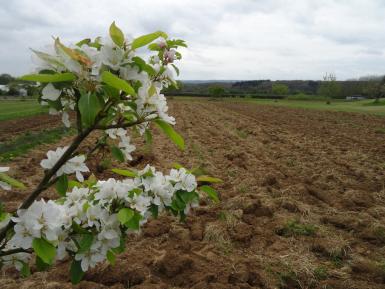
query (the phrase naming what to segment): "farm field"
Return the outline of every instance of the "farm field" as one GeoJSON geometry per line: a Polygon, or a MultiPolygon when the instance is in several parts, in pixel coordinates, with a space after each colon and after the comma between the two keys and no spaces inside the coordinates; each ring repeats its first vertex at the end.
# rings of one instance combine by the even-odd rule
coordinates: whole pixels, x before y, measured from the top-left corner
{"type": "Polygon", "coordinates": [[[0,100],[0,121],[19,118],[41,114],[48,111],[48,109],[43,107],[35,100],[28,100],[24,101],[16,100],[0,100]]]}
{"type": "MultiPolygon", "coordinates": [[[[320,104],[313,104],[322,110],[317,111],[298,105],[290,108],[290,101],[230,100],[226,101],[188,100],[170,100],[170,112],[177,120],[176,128],[185,138],[187,149],[183,152],[179,151],[160,132],[154,135],[154,142],[151,148],[141,149],[134,153],[134,161],[126,167],[143,168],[148,161],[166,172],[176,161],[189,168],[199,167],[208,173],[222,179],[223,183],[215,186],[222,196],[219,204],[202,201],[201,206],[193,211],[184,225],[168,215],[148,222],[141,234],[128,237],[126,252],[117,257],[115,266],[103,264],[86,273],[85,278],[76,288],[149,288],[239,289],[254,288],[331,288],[335,289],[358,288],[385,288],[385,118],[371,114],[325,111],[320,104]]],[[[1,277],[0,288],[73,288],[68,278],[69,262],[57,263],[49,272],[38,272],[25,279],[19,279],[15,270],[1,277]]],[[[45,144],[35,147],[27,154],[0,164],[10,166],[14,177],[24,181],[31,189],[44,174],[38,164],[47,150],[67,144],[71,136],[66,136],[54,144],[45,144]]],[[[36,131],[57,126],[60,120],[45,115],[0,121],[1,138],[5,140],[32,130],[36,131]]],[[[8,192],[1,191],[0,196],[9,210],[14,210],[30,190],[8,192]]],[[[107,178],[113,175],[108,171],[97,170],[98,160],[92,160],[87,164],[91,171],[98,171],[97,178],[107,178]]],[[[384,114],[382,107],[360,106],[355,101],[349,109],[341,105],[341,110],[352,111],[354,106],[368,108],[366,112],[384,114]]],[[[58,197],[52,189],[44,194],[47,199],[58,197]]],[[[84,146],[85,150],[99,136],[94,134],[84,146]]],[[[0,120],[4,113],[0,107],[0,120]]]]}
{"type": "MultiPolygon", "coordinates": [[[[338,99],[331,100],[331,104],[326,104],[326,101],[314,100],[299,100],[281,99],[277,100],[271,99],[240,98],[239,98],[219,98],[218,101],[233,102],[237,102],[235,103],[243,102],[252,104],[263,105],[280,106],[292,108],[312,109],[317,110],[339,111],[344,112],[352,112],[365,113],[377,115],[381,116],[385,116],[385,101],[382,99],[378,104],[374,104],[372,99],[356,101],[336,100],[338,99]]],[[[181,99],[196,101],[199,101],[200,98],[194,97],[181,97],[181,99]]],[[[176,99],[180,99],[180,97],[176,97],[176,99]]],[[[210,98],[205,98],[203,99],[207,100],[210,98]]]]}

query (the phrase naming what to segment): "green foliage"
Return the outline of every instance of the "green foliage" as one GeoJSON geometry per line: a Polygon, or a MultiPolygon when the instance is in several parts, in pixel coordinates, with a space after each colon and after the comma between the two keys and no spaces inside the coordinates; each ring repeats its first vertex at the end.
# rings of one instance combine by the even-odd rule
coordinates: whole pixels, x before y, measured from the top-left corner
{"type": "Polygon", "coordinates": [[[162,37],[166,39],[168,37],[167,34],[161,31],[156,31],[156,32],[145,35],[139,37],[134,39],[132,43],[132,49],[136,49],[144,46],[150,43],[160,37],[162,37]]]}
{"type": "Polygon", "coordinates": [[[136,95],[136,93],[132,86],[126,81],[122,79],[108,71],[104,71],[102,74],[102,81],[107,84],[119,90],[122,90],[128,94],[134,96],[136,95]]]}
{"type": "Polygon", "coordinates": [[[16,188],[23,189],[25,188],[24,184],[17,180],[11,177],[4,173],[0,173],[0,181],[4,182],[16,188]]]}
{"type": "Polygon", "coordinates": [[[218,194],[217,193],[212,187],[205,185],[203,187],[202,185],[199,189],[207,194],[209,198],[213,200],[215,202],[219,202],[218,194]]]}
{"type": "Polygon", "coordinates": [[[77,241],[78,249],[77,253],[81,254],[86,252],[90,250],[94,237],[92,234],[88,233],[84,234],[82,234],[81,233],[80,238],[78,242],[77,241]]]}
{"type": "Polygon", "coordinates": [[[289,89],[287,85],[276,83],[278,84],[273,84],[272,87],[272,93],[276,95],[287,95],[289,93],[289,89]]]}
{"type": "Polygon", "coordinates": [[[82,279],[85,273],[85,272],[82,271],[81,265],[81,261],[79,261],[73,260],[71,264],[70,273],[71,280],[72,284],[78,284],[82,279]]]}
{"type": "Polygon", "coordinates": [[[68,179],[67,175],[63,174],[58,179],[56,183],[56,189],[58,192],[60,196],[65,196],[68,188],[68,179]]]}
{"type": "Polygon", "coordinates": [[[115,21],[111,24],[111,25],[109,29],[109,33],[111,38],[116,45],[120,47],[122,47],[124,44],[124,35],[122,31],[116,26],[115,21]]]}
{"type": "Polygon", "coordinates": [[[210,87],[208,91],[211,96],[216,97],[220,97],[224,95],[225,91],[225,89],[223,87],[219,86],[213,86],[211,87],[210,87]]]}
{"type": "Polygon", "coordinates": [[[125,225],[127,223],[134,217],[135,213],[132,209],[128,208],[124,208],[120,209],[117,215],[117,217],[119,221],[122,225],[125,225]]]}
{"type": "Polygon", "coordinates": [[[33,74],[25,75],[20,78],[22,80],[28,81],[32,81],[44,83],[45,83],[66,82],[75,80],[76,76],[72,73],[68,72],[64,73],[46,74],[33,74]]]}
{"type": "Polygon", "coordinates": [[[119,161],[120,162],[124,162],[125,158],[123,153],[118,147],[114,146],[113,146],[109,149],[111,149],[111,152],[115,159],[119,161]]]}
{"type": "Polygon", "coordinates": [[[280,235],[285,237],[296,236],[301,236],[299,235],[306,236],[311,236],[315,235],[317,229],[314,225],[308,224],[302,224],[297,220],[291,220],[286,223],[283,228],[280,229],[276,232],[280,235]]]}
{"type": "Polygon", "coordinates": [[[43,262],[47,264],[52,264],[56,255],[56,248],[50,243],[46,240],[41,238],[35,238],[32,243],[32,246],[36,255],[40,257],[43,262]]]}
{"type": "Polygon", "coordinates": [[[80,98],[78,103],[78,107],[81,115],[81,120],[83,124],[87,127],[89,127],[94,124],[95,119],[98,114],[101,110],[102,108],[102,104],[101,104],[99,99],[95,94],[91,93],[83,93],[80,98]]]}
{"type": "Polygon", "coordinates": [[[171,125],[162,120],[158,119],[154,121],[168,137],[177,145],[180,150],[184,150],[185,147],[184,140],[173,128],[171,125]]]}
{"type": "Polygon", "coordinates": [[[111,169],[111,171],[117,174],[128,177],[133,177],[131,178],[137,177],[137,173],[133,171],[124,169],[120,169],[114,168],[115,169],[111,169]]]}

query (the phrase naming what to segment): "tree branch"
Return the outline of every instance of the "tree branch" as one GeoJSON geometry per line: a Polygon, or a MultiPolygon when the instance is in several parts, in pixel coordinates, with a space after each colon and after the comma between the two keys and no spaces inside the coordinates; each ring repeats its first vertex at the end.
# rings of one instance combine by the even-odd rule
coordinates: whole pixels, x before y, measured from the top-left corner
{"type": "Polygon", "coordinates": [[[5,256],[23,252],[23,253],[27,253],[31,254],[33,251],[31,249],[27,249],[17,248],[15,249],[13,249],[5,251],[0,252],[0,256],[5,256]]]}

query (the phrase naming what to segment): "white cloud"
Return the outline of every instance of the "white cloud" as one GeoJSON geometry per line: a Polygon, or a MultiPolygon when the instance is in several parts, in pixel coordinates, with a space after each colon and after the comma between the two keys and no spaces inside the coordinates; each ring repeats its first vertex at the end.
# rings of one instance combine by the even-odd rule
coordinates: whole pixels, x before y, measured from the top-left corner
{"type": "Polygon", "coordinates": [[[114,20],[126,32],[134,36],[160,29],[166,31],[169,35],[185,39],[189,45],[189,49],[183,51],[184,57],[180,65],[182,79],[320,79],[325,72],[334,72],[340,80],[367,74],[385,74],[385,3],[380,0],[330,0],[320,1],[298,0],[235,0],[189,1],[165,0],[161,1],[107,0],[92,1],[88,0],[34,0],[14,0],[5,2],[0,9],[0,72],[8,72],[18,75],[29,72],[32,66],[29,48],[40,48],[51,41],[51,36],[60,36],[63,42],[74,42],[88,36],[106,35],[110,23],[114,20]]]}

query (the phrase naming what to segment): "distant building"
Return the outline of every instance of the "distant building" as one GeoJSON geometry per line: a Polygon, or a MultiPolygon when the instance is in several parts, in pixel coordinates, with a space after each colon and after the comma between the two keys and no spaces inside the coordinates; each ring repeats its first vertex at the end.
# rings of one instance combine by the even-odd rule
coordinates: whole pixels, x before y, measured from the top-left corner
{"type": "Polygon", "coordinates": [[[23,97],[27,96],[27,90],[23,88],[20,88],[19,91],[19,95],[23,97]]]}
{"type": "Polygon", "coordinates": [[[9,89],[8,85],[6,85],[0,84],[0,89],[1,91],[8,92],[9,90],[9,89]]]}
{"type": "Polygon", "coordinates": [[[348,96],[347,95],[346,100],[362,100],[366,99],[366,97],[361,95],[354,95],[350,96],[348,96]]]}

